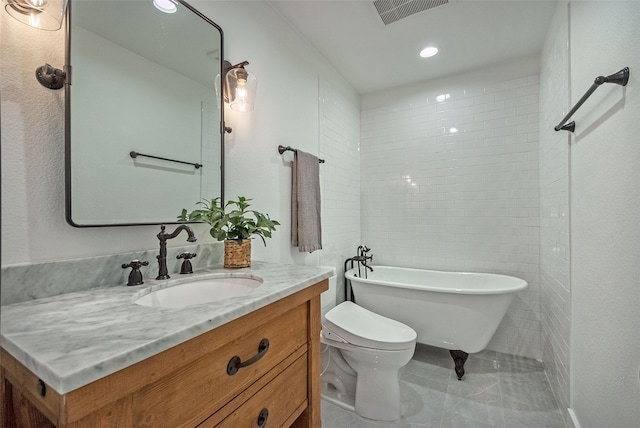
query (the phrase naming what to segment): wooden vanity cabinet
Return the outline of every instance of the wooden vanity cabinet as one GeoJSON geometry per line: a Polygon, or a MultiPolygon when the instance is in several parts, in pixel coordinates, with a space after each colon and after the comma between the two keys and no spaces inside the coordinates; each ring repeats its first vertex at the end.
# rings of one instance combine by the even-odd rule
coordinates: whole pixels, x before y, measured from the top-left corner
{"type": "Polygon", "coordinates": [[[314,285],[149,358],[66,394],[58,394],[5,351],[1,349],[2,401],[0,424],[3,428],[47,427],[69,428],[82,427],[203,427],[253,428],[258,427],[320,427],[319,346],[320,320],[320,293],[327,289],[327,279],[314,285]],[[251,363],[228,373],[228,364],[233,357],[238,357],[242,363],[251,363]],[[266,351],[264,338],[269,342],[266,351]]]}

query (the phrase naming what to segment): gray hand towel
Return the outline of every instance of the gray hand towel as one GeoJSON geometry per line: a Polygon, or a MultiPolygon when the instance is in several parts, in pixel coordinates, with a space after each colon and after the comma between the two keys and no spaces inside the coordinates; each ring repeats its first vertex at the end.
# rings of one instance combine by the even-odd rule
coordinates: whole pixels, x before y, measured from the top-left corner
{"type": "Polygon", "coordinates": [[[292,245],[297,246],[300,252],[312,252],[322,248],[321,231],[321,213],[319,171],[319,159],[315,156],[297,149],[292,166],[292,195],[291,199],[292,223],[292,245]]]}

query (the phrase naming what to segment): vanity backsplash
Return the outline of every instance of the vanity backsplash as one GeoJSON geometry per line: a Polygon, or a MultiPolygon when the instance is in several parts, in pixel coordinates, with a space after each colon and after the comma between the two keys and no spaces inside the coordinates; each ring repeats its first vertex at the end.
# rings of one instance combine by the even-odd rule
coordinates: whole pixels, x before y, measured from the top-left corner
{"type": "MultiPolygon", "coordinates": [[[[0,297],[0,306],[95,288],[122,285],[126,285],[130,269],[123,269],[121,265],[129,263],[133,260],[148,261],[149,265],[140,267],[144,280],[155,279],[158,274],[158,248],[121,254],[34,264],[8,266],[1,269],[0,297]]],[[[169,248],[167,250],[167,262],[169,274],[174,278],[179,277],[182,259],[177,259],[178,255],[185,252],[197,253],[196,257],[190,260],[194,270],[222,264],[224,251],[221,243],[215,242],[169,248]]]]}

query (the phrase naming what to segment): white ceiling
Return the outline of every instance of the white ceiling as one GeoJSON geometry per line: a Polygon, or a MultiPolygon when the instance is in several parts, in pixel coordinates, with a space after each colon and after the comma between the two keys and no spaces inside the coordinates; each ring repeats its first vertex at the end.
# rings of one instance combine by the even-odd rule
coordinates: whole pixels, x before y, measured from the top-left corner
{"type": "MultiPolygon", "coordinates": [[[[361,95],[406,84],[428,80],[508,61],[540,52],[545,35],[557,4],[556,0],[451,0],[448,4],[421,12],[387,25],[383,23],[371,0],[306,0],[286,1],[272,0],[275,6],[342,74],[361,95]],[[427,59],[418,57],[419,50],[430,44],[436,45],[440,51],[435,57],[427,59]]],[[[407,0],[392,0],[400,3],[407,0]]]]}

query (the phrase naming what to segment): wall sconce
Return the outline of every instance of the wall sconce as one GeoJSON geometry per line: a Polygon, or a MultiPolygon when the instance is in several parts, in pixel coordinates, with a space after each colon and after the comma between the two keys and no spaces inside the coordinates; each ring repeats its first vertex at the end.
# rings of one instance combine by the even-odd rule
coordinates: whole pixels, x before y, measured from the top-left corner
{"type": "MultiPolygon", "coordinates": [[[[64,20],[67,3],[68,0],[2,0],[5,5],[5,9],[10,16],[23,23],[35,28],[51,31],[55,31],[60,29],[64,20]]],[[[35,74],[38,81],[44,86],[50,89],[61,89],[64,85],[67,74],[66,70],[62,70],[55,68],[48,64],[37,68],[35,74]]]]}
{"type": "Polygon", "coordinates": [[[7,13],[19,21],[38,29],[53,31],[60,29],[65,15],[67,0],[2,0],[5,5],[5,9],[7,13]]]}
{"type": "Polygon", "coordinates": [[[250,62],[244,61],[235,65],[231,65],[231,63],[225,60],[223,64],[225,77],[224,84],[224,98],[225,102],[229,103],[231,109],[242,112],[253,111],[255,98],[257,87],[257,78],[243,67],[250,62]]]}

